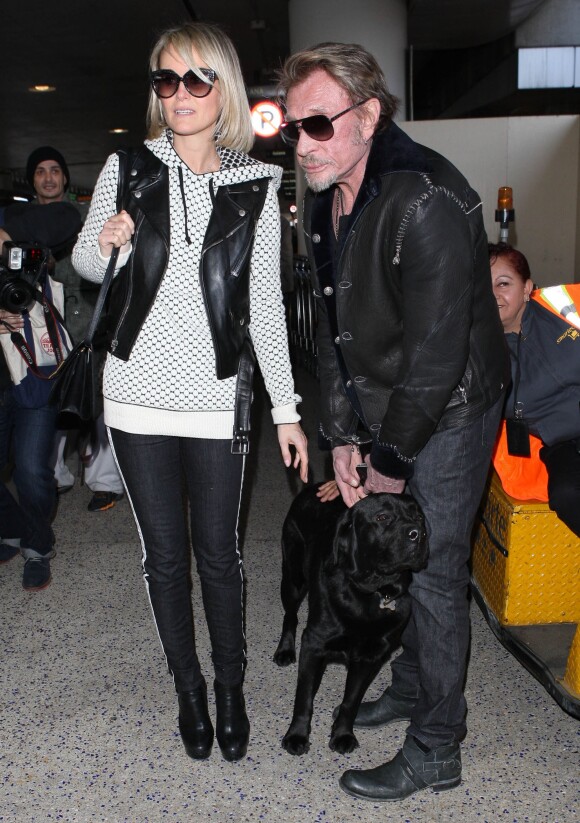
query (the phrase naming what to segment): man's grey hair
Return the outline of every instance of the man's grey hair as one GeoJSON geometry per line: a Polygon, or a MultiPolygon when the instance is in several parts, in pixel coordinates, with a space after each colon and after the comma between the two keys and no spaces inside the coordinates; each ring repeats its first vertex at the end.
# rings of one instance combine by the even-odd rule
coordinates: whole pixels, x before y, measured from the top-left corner
{"type": "Polygon", "coordinates": [[[385,131],[398,108],[398,99],[389,92],[383,72],[372,54],[358,44],[348,44],[332,42],[324,42],[298,52],[288,58],[277,76],[280,100],[283,106],[291,88],[305,80],[313,72],[320,69],[328,73],[338,84],[344,88],[353,103],[377,97],[382,107],[376,131],[385,131]]]}

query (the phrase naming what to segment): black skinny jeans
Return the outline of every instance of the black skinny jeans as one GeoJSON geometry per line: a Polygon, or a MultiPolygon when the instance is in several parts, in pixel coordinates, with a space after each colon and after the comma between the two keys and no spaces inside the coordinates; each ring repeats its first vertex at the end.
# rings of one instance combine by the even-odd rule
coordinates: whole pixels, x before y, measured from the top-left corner
{"type": "Polygon", "coordinates": [[[209,631],[216,680],[228,686],[241,683],[245,659],[245,638],[243,628],[243,568],[238,546],[237,528],[244,463],[242,456],[231,454],[231,441],[131,434],[110,428],[113,449],[131,503],[142,544],[144,577],[161,643],[178,692],[193,690],[204,681],[196,651],[191,596],[190,560],[191,550],[186,517],[187,495],[189,499],[191,542],[200,579],[204,608],[209,631]]]}

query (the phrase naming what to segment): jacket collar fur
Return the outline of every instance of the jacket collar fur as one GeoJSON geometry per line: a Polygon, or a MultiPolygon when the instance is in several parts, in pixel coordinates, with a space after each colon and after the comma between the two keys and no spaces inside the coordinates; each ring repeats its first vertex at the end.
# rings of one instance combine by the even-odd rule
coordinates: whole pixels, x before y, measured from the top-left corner
{"type": "MultiPolygon", "coordinates": [[[[388,174],[406,171],[421,173],[430,173],[432,169],[423,147],[416,143],[392,121],[386,131],[378,134],[374,137],[362,183],[354,204],[348,223],[349,227],[353,225],[369,201],[377,197],[381,191],[382,178],[388,174]]],[[[334,186],[316,195],[309,191],[308,195],[314,199],[313,210],[313,226],[319,226],[318,215],[327,215],[334,196],[334,186]]]]}

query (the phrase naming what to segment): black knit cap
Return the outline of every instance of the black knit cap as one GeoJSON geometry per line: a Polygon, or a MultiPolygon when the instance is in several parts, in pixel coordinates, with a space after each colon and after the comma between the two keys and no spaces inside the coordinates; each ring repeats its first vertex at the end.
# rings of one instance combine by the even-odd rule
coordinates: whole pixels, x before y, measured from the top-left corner
{"type": "Polygon", "coordinates": [[[42,162],[46,160],[54,160],[61,168],[66,180],[64,188],[65,192],[69,188],[70,176],[67,164],[62,154],[57,150],[50,146],[43,146],[34,150],[28,158],[26,166],[26,177],[31,187],[34,188],[34,176],[37,166],[42,162]]]}

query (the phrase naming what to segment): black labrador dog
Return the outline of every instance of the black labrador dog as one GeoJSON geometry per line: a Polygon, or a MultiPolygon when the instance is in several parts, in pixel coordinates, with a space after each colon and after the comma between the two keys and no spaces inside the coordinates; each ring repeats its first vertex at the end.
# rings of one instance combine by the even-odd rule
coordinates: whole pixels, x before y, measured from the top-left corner
{"type": "Polygon", "coordinates": [[[295,638],[300,604],[308,592],[308,619],[302,635],[293,718],[281,744],[290,754],[300,755],[308,751],[314,699],[328,662],[340,662],[347,666],[344,696],[333,723],[329,746],[340,754],[350,752],[359,745],[353,731],[353,723],[366,690],[398,643],[410,613],[409,585],[412,571],[419,571],[427,563],[428,551],[424,518],[419,506],[411,496],[383,493],[370,495],[348,509],[340,498],[322,504],[316,494],[319,484],[305,488],[294,500],[283,525],[282,544],[283,557],[281,595],[284,610],[283,631],[273,660],[281,667],[296,661],[295,638]]]}

